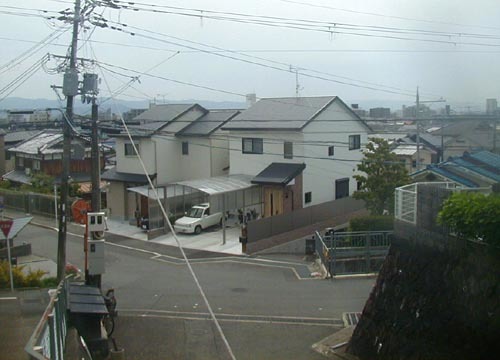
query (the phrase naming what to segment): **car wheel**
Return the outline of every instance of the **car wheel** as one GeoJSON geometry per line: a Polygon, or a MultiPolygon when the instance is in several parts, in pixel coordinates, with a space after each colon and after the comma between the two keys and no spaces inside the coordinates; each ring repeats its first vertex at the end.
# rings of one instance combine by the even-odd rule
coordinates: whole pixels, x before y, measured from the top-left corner
{"type": "Polygon", "coordinates": [[[202,229],[200,225],[199,225],[195,227],[195,231],[194,231],[197,235],[201,233],[202,229]]]}

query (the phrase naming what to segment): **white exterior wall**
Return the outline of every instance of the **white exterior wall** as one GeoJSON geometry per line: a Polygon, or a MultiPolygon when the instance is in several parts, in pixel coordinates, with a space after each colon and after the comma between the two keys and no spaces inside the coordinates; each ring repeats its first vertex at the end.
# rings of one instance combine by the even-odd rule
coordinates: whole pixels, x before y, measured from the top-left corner
{"type": "Polygon", "coordinates": [[[182,179],[180,166],[181,160],[181,143],[178,139],[171,135],[159,136],[156,135],[152,137],[156,145],[157,171],[157,184],[164,184],[182,179]]]}
{"type": "Polygon", "coordinates": [[[229,153],[229,146],[228,133],[221,131],[217,131],[210,137],[211,163],[210,176],[213,177],[217,176],[221,176],[229,174],[229,170],[223,170],[228,168],[230,164],[229,153]]]}
{"type": "Polygon", "coordinates": [[[269,165],[274,162],[282,162],[301,163],[308,161],[302,157],[304,156],[303,135],[298,131],[281,132],[271,131],[263,131],[259,132],[245,131],[231,131],[229,140],[230,168],[230,174],[240,174],[257,175],[269,165]],[[242,138],[263,138],[263,154],[246,154],[242,153],[242,138]],[[293,159],[284,159],[284,142],[289,141],[293,142],[293,159]]]}
{"type": "Polygon", "coordinates": [[[179,169],[178,180],[183,180],[196,179],[210,177],[210,168],[211,164],[210,159],[211,154],[210,141],[208,138],[200,137],[183,137],[176,140],[179,149],[180,159],[178,165],[175,169],[179,169]],[[182,142],[188,142],[188,155],[182,155],[182,142]]]}
{"type": "MultiPolygon", "coordinates": [[[[129,140],[124,138],[116,138],[116,170],[120,172],[138,174],[143,174],[144,172],[136,155],[125,156],[125,143],[129,143],[129,140]]],[[[140,138],[138,139],[134,139],[135,144],[139,144],[139,153],[149,174],[153,174],[156,173],[155,143],[149,138],[140,138]]]]}
{"type": "Polygon", "coordinates": [[[350,196],[357,188],[357,182],[353,177],[358,161],[363,158],[362,150],[367,146],[368,130],[357,118],[338,103],[334,102],[317,117],[303,129],[305,143],[319,142],[321,146],[305,144],[305,155],[312,158],[306,160],[306,168],[303,174],[303,201],[305,192],[312,192],[312,200],[309,204],[304,203],[304,207],[330,201],[335,199],[335,180],[349,177],[349,192],[350,196]],[[360,135],[361,149],[349,150],[349,135],[360,135]],[[334,146],[334,156],[328,156],[328,146],[334,146]]]}

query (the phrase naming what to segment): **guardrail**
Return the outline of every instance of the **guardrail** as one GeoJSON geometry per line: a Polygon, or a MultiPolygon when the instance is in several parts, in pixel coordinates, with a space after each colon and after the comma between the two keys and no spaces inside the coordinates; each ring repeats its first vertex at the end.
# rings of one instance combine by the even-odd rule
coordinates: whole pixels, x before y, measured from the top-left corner
{"type": "Polygon", "coordinates": [[[68,298],[67,292],[68,282],[67,278],[60,283],[56,289],[52,291],[50,301],[41,319],[25,347],[25,351],[29,354],[29,359],[52,360],[64,360],[65,341],[68,328],[67,310],[68,298]]]}

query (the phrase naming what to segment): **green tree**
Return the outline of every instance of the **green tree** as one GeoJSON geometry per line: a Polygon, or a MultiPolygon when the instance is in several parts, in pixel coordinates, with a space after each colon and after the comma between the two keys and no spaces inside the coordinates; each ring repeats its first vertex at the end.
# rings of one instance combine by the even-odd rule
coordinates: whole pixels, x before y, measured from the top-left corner
{"type": "Polygon", "coordinates": [[[453,193],[443,204],[443,208],[438,215],[438,223],[449,226],[451,230],[455,232],[457,236],[462,238],[480,240],[491,244],[500,245],[500,237],[498,234],[500,227],[500,195],[496,194],[486,195],[480,193],[468,192],[453,193]]]}
{"type": "Polygon", "coordinates": [[[364,200],[367,207],[373,215],[381,215],[386,210],[393,214],[394,206],[394,194],[395,188],[409,183],[410,179],[407,171],[404,165],[391,150],[387,141],[379,138],[370,138],[365,150],[363,151],[364,157],[357,166],[357,171],[364,173],[352,176],[359,182],[359,190],[353,193],[354,198],[364,200]]]}
{"type": "Polygon", "coordinates": [[[21,191],[29,191],[37,193],[48,194],[52,193],[53,191],[54,178],[52,176],[41,173],[36,173],[31,176],[30,181],[32,185],[25,184],[21,186],[21,191]]]}

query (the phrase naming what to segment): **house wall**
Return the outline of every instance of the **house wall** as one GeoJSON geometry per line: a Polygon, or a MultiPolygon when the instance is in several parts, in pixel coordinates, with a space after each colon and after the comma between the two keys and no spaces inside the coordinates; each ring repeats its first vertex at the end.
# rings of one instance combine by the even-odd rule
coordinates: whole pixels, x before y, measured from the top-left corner
{"type": "Polygon", "coordinates": [[[209,138],[197,137],[191,137],[187,138],[183,137],[182,138],[176,139],[180,160],[176,169],[176,180],[198,179],[212,176],[211,175],[211,146],[209,138]],[[182,142],[188,142],[188,155],[182,155],[182,142]]]}
{"type": "MultiPolygon", "coordinates": [[[[143,174],[143,170],[139,161],[136,155],[125,156],[125,143],[129,143],[129,140],[125,138],[116,138],[116,170],[119,172],[138,174],[143,174]]],[[[149,175],[157,173],[155,151],[155,143],[149,138],[137,138],[133,141],[139,145],[139,152],[149,175]]]]}
{"type": "MultiPolygon", "coordinates": [[[[417,167],[413,165],[413,161],[416,161],[418,157],[416,152],[415,154],[411,155],[397,155],[400,160],[405,162],[405,167],[409,174],[413,174],[412,173],[417,171],[417,167]]],[[[433,153],[425,149],[421,149],[420,152],[420,169],[424,169],[426,165],[432,164],[433,157],[433,153]]]]}
{"type": "Polygon", "coordinates": [[[229,174],[230,159],[229,158],[229,145],[228,134],[225,132],[215,132],[210,138],[211,163],[210,176],[213,177],[217,176],[221,176],[229,174]]]}
{"type": "Polygon", "coordinates": [[[132,219],[134,218],[134,212],[138,202],[139,195],[133,192],[128,191],[126,189],[135,185],[121,182],[110,181],[107,193],[107,207],[109,212],[108,214],[110,218],[122,221],[132,219]]]}
{"type": "Polygon", "coordinates": [[[356,173],[356,166],[363,157],[362,151],[366,146],[368,135],[367,128],[357,118],[338,103],[334,102],[303,129],[304,139],[304,154],[306,158],[306,168],[303,173],[303,193],[312,192],[312,200],[309,204],[304,202],[304,207],[310,206],[328,201],[335,200],[335,180],[349,178],[349,196],[357,189],[357,182],[353,177],[356,173]],[[361,149],[349,150],[349,135],[360,135],[361,149]],[[328,156],[328,146],[334,146],[334,156],[328,156]]]}
{"type": "Polygon", "coordinates": [[[184,159],[181,159],[182,149],[181,141],[172,135],[166,135],[158,136],[156,135],[152,138],[156,146],[157,169],[157,184],[164,184],[182,179],[182,175],[181,164],[184,159]]]}
{"type": "Polygon", "coordinates": [[[294,163],[302,163],[307,161],[304,158],[303,134],[298,131],[279,132],[273,131],[262,131],[258,132],[250,131],[231,131],[229,139],[230,174],[241,174],[256,175],[266,168],[271,162],[294,163]],[[242,154],[242,138],[263,138],[263,154],[242,154]],[[289,141],[293,142],[293,159],[284,159],[284,141],[289,141]]]}

